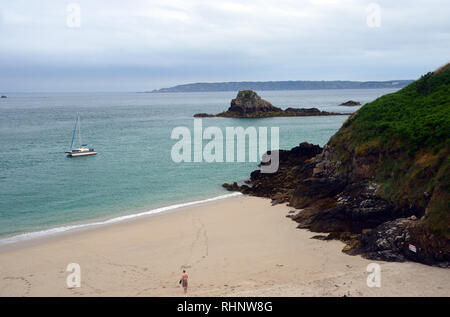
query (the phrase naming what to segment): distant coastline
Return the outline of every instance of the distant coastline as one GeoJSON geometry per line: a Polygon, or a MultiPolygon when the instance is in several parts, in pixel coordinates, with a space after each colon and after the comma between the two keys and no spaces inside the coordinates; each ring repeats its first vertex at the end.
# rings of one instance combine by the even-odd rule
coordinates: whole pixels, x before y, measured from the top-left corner
{"type": "Polygon", "coordinates": [[[157,89],[150,91],[144,91],[141,93],[156,93],[189,92],[207,92],[228,91],[251,90],[257,90],[261,91],[270,90],[311,90],[334,89],[360,89],[383,88],[402,88],[413,82],[413,80],[401,80],[379,81],[341,81],[275,81],[253,82],[249,81],[241,82],[227,82],[205,83],[191,83],[165,88],[157,89]]]}

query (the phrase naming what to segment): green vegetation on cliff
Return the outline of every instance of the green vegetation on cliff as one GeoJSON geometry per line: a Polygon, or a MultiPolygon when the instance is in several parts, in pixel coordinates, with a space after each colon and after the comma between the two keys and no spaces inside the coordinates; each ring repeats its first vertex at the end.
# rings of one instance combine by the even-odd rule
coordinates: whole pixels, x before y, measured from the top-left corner
{"type": "Polygon", "coordinates": [[[385,95],[363,107],[351,120],[358,137],[354,140],[360,143],[377,138],[381,141],[388,141],[395,137],[406,142],[413,152],[424,146],[433,146],[444,147],[443,141],[449,138],[450,132],[450,67],[446,65],[446,68],[437,73],[430,73],[396,93],[385,95]]]}
{"type": "Polygon", "coordinates": [[[364,106],[347,120],[337,134],[331,138],[328,144],[335,149],[334,160],[341,161],[341,173],[347,173],[350,179],[361,177],[373,177],[380,185],[379,194],[401,208],[415,209],[419,215],[425,215],[421,222],[424,227],[434,234],[450,237],[450,104],[450,63],[433,72],[429,73],[396,93],[385,95],[364,106]]]}

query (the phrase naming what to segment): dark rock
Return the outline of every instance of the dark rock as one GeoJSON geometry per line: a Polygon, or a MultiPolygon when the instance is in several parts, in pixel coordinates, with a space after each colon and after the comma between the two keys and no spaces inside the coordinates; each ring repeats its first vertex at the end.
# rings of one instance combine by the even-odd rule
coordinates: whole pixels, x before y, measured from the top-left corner
{"type": "Polygon", "coordinates": [[[408,228],[412,221],[406,218],[400,218],[395,220],[384,223],[377,227],[371,230],[364,231],[361,236],[359,245],[346,252],[351,253],[358,253],[362,254],[367,258],[375,260],[394,261],[404,261],[415,256],[408,253],[413,253],[407,248],[411,239],[408,228]]]}
{"type": "Polygon", "coordinates": [[[318,116],[339,115],[347,115],[344,113],[334,113],[332,112],[322,111],[317,108],[288,108],[283,111],[283,112],[285,116],[318,116]]]}
{"type": "Polygon", "coordinates": [[[197,113],[199,114],[195,114],[194,117],[200,117],[198,118],[207,117],[215,117],[216,115],[204,113],[197,113]]]}
{"type": "Polygon", "coordinates": [[[2,95],[0,98],[7,98],[7,96],[6,95],[2,95]]]}
{"type": "Polygon", "coordinates": [[[255,92],[251,90],[243,90],[238,92],[237,97],[231,100],[230,106],[227,111],[217,114],[198,113],[193,116],[201,118],[206,117],[224,117],[247,118],[275,117],[279,116],[283,117],[290,116],[314,116],[337,115],[347,115],[349,114],[337,113],[333,113],[320,110],[316,108],[288,108],[285,110],[274,106],[269,102],[263,99],[255,92]]]}
{"type": "Polygon", "coordinates": [[[313,113],[319,114],[322,112],[317,108],[292,108],[290,107],[284,110],[287,112],[291,112],[306,113],[315,114],[313,113]]]}
{"type": "Polygon", "coordinates": [[[362,103],[355,101],[352,100],[345,102],[339,105],[342,106],[360,106],[361,104],[362,103]]]}
{"type": "Polygon", "coordinates": [[[223,186],[230,190],[238,190],[244,193],[256,196],[271,198],[274,204],[289,202],[291,195],[295,189],[302,180],[311,176],[313,167],[308,161],[316,155],[321,152],[322,148],[320,146],[314,145],[305,142],[289,151],[279,150],[279,168],[277,172],[272,174],[263,173],[259,170],[256,170],[251,173],[250,178],[245,185],[240,186],[236,185],[224,184],[223,186]]]}
{"type": "Polygon", "coordinates": [[[346,184],[345,180],[343,179],[331,177],[329,178],[317,178],[311,177],[303,180],[295,190],[290,200],[290,205],[297,208],[304,208],[311,204],[314,201],[318,199],[328,197],[332,197],[337,194],[343,189],[346,184]]]}
{"type": "Polygon", "coordinates": [[[288,201],[290,195],[286,192],[278,192],[270,198],[272,198],[272,205],[274,205],[284,203],[288,201]]]}
{"type": "Polygon", "coordinates": [[[291,205],[300,208],[308,207],[307,211],[299,214],[292,218],[299,223],[299,227],[309,229],[314,232],[342,232],[361,233],[362,230],[373,228],[383,223],[397,218],[400,216],[408,216],[413,214],[414,210],[398,210],[390,203],[376,194],[377,186],[372,182],[367,181],[356,183],[346,184],[344,180],[333,177],[327,178],[312,178],[304,180],[299,186],[293,194],[291,198],[291,205]]]}
{"type": "Polygon", "coordinates": [[[226,189],[230,191],[239,191],[240,188],[238,184],[236,183],[238,182],[234,182],[233,184],[224,183],[222,186],[226,189]]]}
{"type": "Polygon", "coordinates": [[[281,109],[273,106],[271,103],[263,99],[255,92],[251,90],[242,90],[244,91],[239,91],[236,98],[231,100],[231,104],[227,112],[235,112],[243,116],[247,114],[258,112],[274,112],[281,111],[281,109]]]}

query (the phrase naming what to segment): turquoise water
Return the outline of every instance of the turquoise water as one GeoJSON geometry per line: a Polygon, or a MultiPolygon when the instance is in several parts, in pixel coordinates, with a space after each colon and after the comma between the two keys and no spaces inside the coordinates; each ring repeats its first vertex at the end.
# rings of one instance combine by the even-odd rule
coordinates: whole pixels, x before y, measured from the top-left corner
{"type": "MultiPolygon", "coordinates": [[[[155,208],[190,201],[203,199],[225,194],[221,183],[247,179],[251,171],[256,169],[256,163],[174,163],[171,159],[171,149],[176,140],[170,139],[172,128],[179,126],[193,127],[193,114],[199,112],[218,113],[227,108],[235,92],[144,94],[138,93],[70,93],[8,94],[8,99],[0,99],[0,236],[8,236],[71,224],[76,224],[141,212],[155,208]],[[67,158],[63,152],[69,148],[77,110],[81,116],[82,141],[98,151],[98,156],[75,158],[67,158]]],[[[233,127],[263,126],[280,128],[280,148],[288,149],[304,141],[324,145],[342,124],[347,116],[247,119],[203,118],[203,126],[233,127]]],[[[358,108],[338,107],[340,103],[350,99],[367,102],[381,95],[395,91],[386,89],[364,90],[267,91],[259,92],[262,97],[281,107],[315,107],[330,111],[354,111],[358,108]]]]}

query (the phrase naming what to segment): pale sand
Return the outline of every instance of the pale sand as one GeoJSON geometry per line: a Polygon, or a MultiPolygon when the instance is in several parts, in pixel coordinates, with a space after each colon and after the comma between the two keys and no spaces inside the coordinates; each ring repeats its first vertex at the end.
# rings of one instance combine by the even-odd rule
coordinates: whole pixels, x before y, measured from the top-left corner
{"type": "Polygon", "coordinates": [[[188,296],[408,296],[450,296],[450,270],[427,266],[416,263],[394,263],[378,262],[381,266],[381,288],[369,288],[366,284],[367,273],[366,268],[370,261],[357,256],[349,256],[341,252],[343,245],[340,241],[321,241],[310,238],[316,234],[303,230],[296,229],[296,223],[285,217],[290,208],[280,205],[272,207],[269,200],[251,197],[238,197],[118,224],[55,237],[26,246],[0,251],[0,296],[182,296],[183,292],[178,283],[182,267],[186,268],[190,277],[188,296]],[[81,288],[70,289],[66,288],[66,266],[74,261],[81,266],[81,288]]]}

